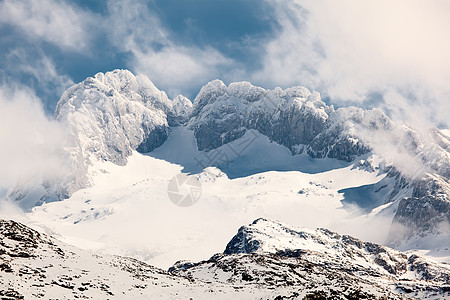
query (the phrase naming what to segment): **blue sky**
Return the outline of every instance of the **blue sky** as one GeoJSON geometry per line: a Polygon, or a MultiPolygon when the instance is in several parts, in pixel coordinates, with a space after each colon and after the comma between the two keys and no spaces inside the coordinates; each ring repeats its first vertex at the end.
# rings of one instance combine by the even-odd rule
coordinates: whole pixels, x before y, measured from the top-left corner
{"type": "Polygon", "coordinates": [[[51,115],[62,92],[69,86],[97,73],[125,67],[136,74],[143,73],[172,98],[181,92],[192,100],[201,86],[218,77],[227,83],[243,80],[268,88],[302,85],[320,92],[327,101],[337,106],[355,104],[369,108],[380,107],[394,118],[412,122],[420,122],[448,128],[448,118],[450,90],[450,42],[447,36],[450,25],[450,6],[447,1],[370,1],[348,0],[337,1],[277,0],[186,0],[120,1],[116,0],[80,1],[48,0],[0,0],[0,81],[1,95],[22,95],[24,91],[41,102],[47,115],[51,115]]]}
{"type": "MultiPolygon", "coordinates": [[[[6,58],[1,64],[1,81],[6,82],[17,82],[32,88],[43,101],[47,111],[52,112],[63,90],[69,85],[80,81],[99,72],[103,72],[117,68],[126,68],[136,71],[133,50],[121,45],[122,36],[114,36],[114,26],[123,27],[126,16],[120,15],[117,24],[111,25],[113,15],[121,13],[114,10],[123,8],[120,2],[108,1],[67,1],[63,4],[57,1],[23,1],[16,4],[12,1],[3,1],[2,10],[18,11],[20,17],[36,18],[45,31],[59,31],[60,35],[74,35],[75,43],[67,45],[58,39],[52,40],[18,24],[18,19],[0,23],[1,40],[0,55],[6,58]],[[52,77],[44,81],[40,75],[28,68],[44,68],[54,68],[56,84],[52,77]],[[60,22],[68,28],[53,28],[53,23],[43,20],[47,14],[54,18],[55,23],[60,22]],[[51,11],[59,6],[63,10],[71,9],[73,13],[62,12],[61,16],[51,16],[51,11]],[[77,22],[88,22],[85,27],[77,22]],[[57,19],[67,17],[65,22],[57,19]],[[30,3],[34,3],[29,7],[24,7],[30,3]],[[84,40],[75,41],[79,38],[84,40]]],[[[169,0],[146,1],[137,5],[130,2],[130,18],[137,18],[131,23],[137,27],[127,28],[121,35],[136,35],[135,47],[143,47],[143,51],[153,50],[157,51],[164,47],[168,48],[187,47],[178,52],[188,51],[194,47],[193,59],[202,60],[202,50],[207,48],[206,53],[214,51],[211,64],[214,69],[199,80],[193,80],[186,84],[179,82],[172,86],[165,81],[159,82],[158,74],[153,75],[152,70],[144,71],[161,89],[166,90],[173,98],[178,91],[192,98],[207,81],[223,76],[229,69],[227,58],[250,69],[256,68],[259,62],[257,50],[245,44],[248,42],[259,43],[274,36],[276,28],[276,17],[271,15],[269,4],[257,0],[179,1],[169,0]],[[214,64],[224,61],[220,69],[215,68],[214,64]]]]}

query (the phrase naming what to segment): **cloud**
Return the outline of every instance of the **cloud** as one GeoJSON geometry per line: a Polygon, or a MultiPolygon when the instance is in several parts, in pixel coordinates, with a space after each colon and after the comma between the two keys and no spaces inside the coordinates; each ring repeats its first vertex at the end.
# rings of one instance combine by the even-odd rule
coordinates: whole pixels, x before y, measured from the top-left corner
{"type": "Polygon", "coordinates": [[[0,24],[6,24],[19,29],[32,39],[45,41],[53,44],[59,47],[76,51],[85,51],[89,34],[88,27],[91,22],[91,15],[87,12],[70,5],[63,1],[47,0],[33,0],[21,1],[5,0],[0,3],[0,24]]]}
{"type": "Polygon", "coordinates": [[[280,30],[278,37],[268,41],[264,47],[263,67],[252,75],[254,81],[285,86],[294,84],[305,85],[330,97],[337,104],[359,103],[373,100],[369,97],[375,93],[384,97],[383,108],[391,111],[395,117],[411,121],[419,119],[448,127],[450,125],[448,119],[450,88],[448,84],[450,77],[450,41],[447,37],[450,26],[450,5],[444,1],[423,2],[418,0],[408,1],[379,1],[375,2],[354,0],[337,1],[277,1],[274,5],[280,30]]]}
{"type": "Polygon", "coordinates": [[[47,94],[55,93],[55,94],[60,95],[71,85],[75,82],[66,74],[61,74],[57,69],[56,65],[53,60],[40,50],[36,50],[35,53],[31,53],[22,48],[18,48],[13,50],[8,54],[5,67],[9,69],[9,74],[15,73],[22,76],[25,75],[32,76],[42,90],[47,94]]]}
{"type": "MultiPolygon", "coordinates": [[[[176,29],[181,32],[173,32],[168,21],[160,18],[157,2],[144,2],[108,0],[105,7],[94,14],[91,3],[82,7],[64,0],[2,0],[0,4],[0,28],[11,33],[2,37],[1,55],[8,55],[6,64],[0,62],[1,72],[24,84],[19,72],[36,79],[36,92],[43,97],[56,101],[55,89],[58,93],[71,83],[71,78],[81,78],[80,66],[67,62],[75,56],[85,65],[94,66],[87,72],[107,71],[111,68],[126,67],[137,73],[144,73],[159,87],[174,96],[180,92],[193,93],[209,80],[220,78],[228,81],[247,80],[266,87],[301,85],[318,91],[338,105],[356,104],[370,107],[378,106],[395,118],[417,124],[430,123],[444,127],[450,127],[447,113],[450,109],[450,41],[447,37],[447,30],[450,26],[450,6],[446,0],[427,2],[418,0],[406,1],[371,1],[345,0],[341,1],[279,0],[263,2],[248,15],[250,27],[254,19],[265,19],[269,25],[254,31],[243,28],[242,18],[237,18],[237,33],[249,33],[233,40],[230,31],[226,38],[217,37],[220,29],[215,29],[213,38],[201,34],[202,30],[176,29]],[[181,33],[192,36],[180,39],[181,33]],[[105,64],[94,64],[100,60],[105,64]],[[199,45],[194,40],[202,40],[199,45]]],[[[189,13],[176,15],[180,18],[188,17],[189,13]]],[[[224,26],[219,21],[216,27],[224,26]]]]}
{"type": "Polygon", "coordinates": [[[116,46],[123,51],[131,52],[132,56],[128,63],[133,72],[146,74],[156,85],[168,92],[171,97],[176,96],[180,91],[192,89],[192,85],[198,85],[215,78],[225,69],[234,64],[232,60],[226,57],[217,50],[209,46],[201,48],[193,44],[187,45],[178,44],[156,15],[145,4],[127,1],[109,1],[109,35],[116,46]]]}
{"type": "Polygon", "coordinates": [[[65,139],[63,131],[54,121],[49,120],[45,114],[40,101],[29,88],[21,86],[10,86],[0,85],[0,138],[2,142],[2,147],[0,147],[0,190],[6,191],[15,185],[19,179],[26,180],[35,176],[39,177],[43,176],[47,178],[60,175],[64,166],[63,143],[65,139]]]}
{"type": "Polygon", "coordinates": [[[203,49],[194,49],[186,47],[169,46],[159,51],[154,51],[151,49],[147,49],[143,52],[138,50],[134,50],[133,69],[138,73],[143,73],[147,75],[160,85],[166,88],[169,95],[173,96],[178,94],[184,89],[188,89],[190,86],[199,84],[199,82],[205,83],[219,73],[219,69],[220,65],[225,65],[232,60],[224,57],[221,53],[216,50],[211,48],[203,49]]]}
{"type": "Polygon", "coordinates": [[[39,95],[44,102],[46,108],[49,109],[51,114],[53,109],[48,108],[53,106],[54,99],[58,99],[65,90],[75,82],[66,74],[60,72],[62,72],[51,57],[47,56],[45,52],[38,48],[31,50],[22,47],[18,47],[8,52],[3,53],[6,59],[0,62],[0,85],[10,85],[14,87],[27,85],[27,89],[30,93],[39,95]]]}
{"type": "Polygon", "coordinates": [[[291,1],[283,3],[282,2],[273,4],[277,21],[280,27],[275,38],[269,39],[266,44],[262,46],[261,52],[265,54],[261,58],[262,68],[251,74],[252,80],[260,84],[267,86],[279,85],[284,86],[297,85],[318,86],[320,83],[316,73],[317,66],[323,58],[319,46],[317,38],[308,31],[307,22],[308,13],[304,8],[291,1]]]}

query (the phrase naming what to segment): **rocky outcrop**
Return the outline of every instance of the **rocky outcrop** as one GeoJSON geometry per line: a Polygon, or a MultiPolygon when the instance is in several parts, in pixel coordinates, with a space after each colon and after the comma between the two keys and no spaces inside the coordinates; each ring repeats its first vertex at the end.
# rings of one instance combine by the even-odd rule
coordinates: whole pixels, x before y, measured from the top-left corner
{"type": "MultiPolygon", "coordinates": [[[[196,280],[204,280],[210,277],[224,283],[269,286],[279,289],[288,286],[299,286],[297,297],[305,289],[311,297],[345,299],[376,298],[401,299],[405,297],[430,298],[448,297],[450,292],[448,281],[450,266],[446,264],[440,264],[416,255],[410,255],[376,244],[362,241],[347,235],[340,235],[325,229],[310,230],[294,228],[283,224],[265,219],[259,219],[247,226],[242,226],[228,244],[223,254],[217,254],[206,261],[195,263],[181,262],[174,265],[169,271],[173,274],[181,275],[196,280]]],[[[296,295],[290,295],[296,300],[296,295]]]]}
{"type": "Polygon", "coordinates": [[[347,235],[341,235],[322,228],[313,231],[305,229],[299,230],[277,222],[264,219],[257,219],[251,225],[241,227],[238,232],[228,244],[223,254],[254,253],[275,253],[282,256],[293,257],[302,254],[301,251],[311,251],[325,253],[331,257],[339,257],[340,260],[353,260],[358,259],[378,268],[382,268],[384,272],[395,275],[403,275],[406,271],[406,262],[407,256],[402,253],[383,246],[368,242],[364,242],[347,235]]]}
{"type": "Polygon", "coordinates": [[[398,208],[393,220],[393,225],[389,238],[391,243],[395,245],[400,243],[405,240],[417,237],[423,237],[430,234],[448,233],[448,229],[450,226],[450,184],[447,178],[437,175],[428,174],[427,176],[413,183],[413,193],[411,197],[403,199],[399,202],[398,208]]]}

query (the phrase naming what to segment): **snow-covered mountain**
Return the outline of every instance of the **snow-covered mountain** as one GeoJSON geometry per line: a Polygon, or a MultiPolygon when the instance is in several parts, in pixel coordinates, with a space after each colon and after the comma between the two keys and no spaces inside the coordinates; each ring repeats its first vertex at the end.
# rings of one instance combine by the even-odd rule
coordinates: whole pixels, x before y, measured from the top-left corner
{"type": "Polygon", "coordinates": [[[147,299],[151,298],[174,299],[227,299],[231,298],[250,299],[321,299],[325,298],[340,299],[380,298],[389,299],[421,298],[438,299],[449,296],[450,265],[439,264],[423,257],[405,254],[376,244],[363,242],[350,236],[342,236],[324,229],[313,230],[301,230],[273,221],[258,219],[248,226],[241,227],[238,232],[228,244],[223,254],[216,254],[208,260],[196,263],[180,261],[165,271],[131,258],[107,255],[99,255],[67,245],[49,236],[13,221],[0,220],[0,294],[3,299],[70,298],[147,299]]]}
{"type": "Polygon", "coordinates": [[[233,83],[227,86],[218,79],[204,86],[194,101],[193,115],[187,126],[194,131],[199,149],[213,149],[230,142],[244,135],[249,129],[254,129],[278,143],[287,147],[295,154],[305,152],[314,158],[328,157],[351,162],[363,154],[375,153],[381,156],[398,178],[397,186],[385,202],[393,201],[399,189],[409,184],[413,192],[412,198],[403,199],[394,219],[395,225],[409,229],[392,231],[391,240],[408,238],[439,232],[443,222],[448,224],[450,220],[449,200],[450,156],[450,141],[447,136],[435,128],[426,129],[426,133],[421,133],[402,123],[393,122],[379,109],[365,110],[354,107],[340,108],[336,110],[322,101],[318,93],[312,93],[301,87],[285,89],[266,90],[254,86],[247,82],[233,83]]]}
{"type": "MultiPolygon", "coordinates": [[[[351,132],[341,132],[343,128],[329,128],[327,121],[331,115],[336,115],[333,107],[325,104],[318,93],[312,93],[304,87],[295,87],[284,90],[278,88],[274,90],[267,90],[254,86],[247,82],[232,83],[228,87],[221,80],[215,80],[203,87],[194,102],[193,114],[188,126],[194,131],[199,149],[213,149],[243,136],[248,129],[255,129],[267,136],[272,140],[287,147],[294,153],[300,153],[305,150],[313,157],[328,157],[351,161],[355,156],[369,152],[351,132]]],[[[352,118],[351,114],[338,114],[345,119],[338,123],[343,126],[346,118],[352,118]]],[[[361,114],[365,113],[360,109],[361,114]]]]}
{"type": "Polygon", "coordinates": [[[378,109],[366,110],[354,107],[335,108],[322,101],[319,94],[302,87],[268,90],[243,82],[226,85],[220,80],[212,81],[203,87],[193,102],[180,95],[172,101],[143,75],[135,76],[126,69],[97,74],[70,88],[62,95],[54,116],[67,131],[66,155],[69,166],[66,176],[31,184],[22,183],[9,193],[9,198],[18,202],[29,211],[26,217],[30,223],[40,225],[51,233],[61,235],[70,243],[132,256],[163,265],[187,249],[191,249],[187,258],[201,259],[216,249],[225,240],[204,232],[207,226],[226,236],[233,227],[261,216],[273,218],[301,226],[323,226],[364,237],[355,224],[382,224],[390,236],[381,233],[374,239],[400,247],[406,245],[414,249],[425,238],[437,236],[446,241],[450,235],[449,183],[450,173],[450,138],[446,133],[434,128],[418,129],[406,124],[393,121],[378,109]],[[202,200],[189,210],[191,215],[177,210],[167,198],[167,184],[177,173],[190,173],[203,183],[202,200]],[[123,236],[137,228],[153,228],[162,225],[160,234],[149,233],[152,239],[142,239],[142,244],[135,245],[123,236]],[[178,231],[173,239],[167,239],[166,222],[180,222],[170,230],[178,231]],[[116,233],[109,231],[118,223],[122,224],[116,233]],[[205,215],[213,220],[205,220],[205,215]]]}
{"type": "MultiPolygon", "coordinates": [[[[169,121],[176,122],[177,116],[172,108],[172,103],[164,92],[159,91],[146,76],[134,76],[131,72],[123,70],[117,70],[106,74],[100,73],[71,87],[64,92],[56,108],[55,117],[63,126],[67,134],[66,150],[67,172],[64,177],[55,182],[48,182],[47,178],[43,178],[42,186],[24,187],[20,186],[10,194],[11,198],[20,199],[24,207],[29,208],[39,204],[69,197],[74,191],[90,186],[91,182],[88,172],[88,168],[94,161],[110,161],[119,165],[126,165],[127,157],[135,150],[146,152],[150,151],[164,143],[167,138],[169,121]]],[[[182,112],[185,101],[178,101],[177,111],[182,112]]]]}
{"type": "MultiPolygon", "coordinates": [[[[411,167],[426,167],[425,171],[433,171],[447,178],[450,176],[450,166],[448,157],[449,141],[448,136],[434,128],[428,129],[425,137],[406,124],[393,122],[379,109],[366,110],[354,107],[346,107],[337,109],[324,103],[317,92],[312,93],[304,87],[294,87],[283,90],[279,88],[268,90],[254,86],[247,82],[231,83],[228,87],[221,80],[215,80],[203,87],[195,99],[192,116],[188,125],[194,132],[199,150],[216,148],[244,135],[247,130],[254,129],[279,144],[287,147],[294,153],[307,152],[311,157],[318,158],[328,157],[349,161],[353,160],[358,156],[372,151],[383,152],[379,144],[386,144],[388,152],[401,151],[406,156],[417,157],[422,163],[416,162],[417,166],[411,167]]],[[[395,161],[397,168],[407,169],[400,161],[395,161]]],[[[394,159],[394,157],[385,157],[385,159],[394,159]]]]}

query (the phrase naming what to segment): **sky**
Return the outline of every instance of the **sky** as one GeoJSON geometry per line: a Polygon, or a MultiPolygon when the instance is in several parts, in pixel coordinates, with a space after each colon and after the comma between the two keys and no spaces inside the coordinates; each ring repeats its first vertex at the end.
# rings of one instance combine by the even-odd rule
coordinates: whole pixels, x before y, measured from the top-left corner
{"type": "Polygon", "coordinates": [[[192,100],[204,84],[219,77],[227,83],[244,80],[266,88],[300,85],[319,92],[327,102],[336,106],[358,105],[365,108],[380,107],[394,119],[412,123],[449,128],[450,94],[450,2],[445,0],[423,1],[419,0],[379,1],[357,0],[213,0],[155,0],[151,1],[87,0],[74,1],[54,0],[0,0],[0,108],[5,112],[17,102],[29,101],[36,115],[43,114],[50,119],[62,93],[67,87],[99,72],[106,72],[117,68],[128,69],[137,74],[144,74],[172,98],[181,93],[192,100]]]}

